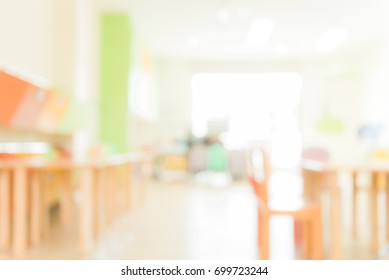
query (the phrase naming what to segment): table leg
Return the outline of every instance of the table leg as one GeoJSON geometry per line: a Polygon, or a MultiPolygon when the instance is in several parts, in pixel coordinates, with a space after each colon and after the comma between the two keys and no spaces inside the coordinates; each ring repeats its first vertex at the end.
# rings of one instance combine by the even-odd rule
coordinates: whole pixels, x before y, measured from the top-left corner
{"type": "Polygon", "coordinates": [[[105,169],[105,187],[104,185],[105,193],[105,198],[106,208],[105,217],[106,225],[111,225],[113,220],[113,186],[113,179],[114,175],[112,166],[107,166],[105,169]]]}
{"type": "Polygon", "coordinates": [[[93,239],[93,224],[94,220],[93,215],[93,171],[91,167],[81,168],[80,189],[81,193],[80,214],[80,230],[81,252],[85,254],[89,253],[92,247],[93,239]]]}
{"type": "Polygon", "coordinates": [[[330,189],[330,198],[331,202],[330,211],[331,230],[330,235],[330,259],[341,259],[341,219],[340,202],[341,204],[340,197],[340,190],[337,183],[337,172],[330,172],[326,174],[328,185],[330,189]]]}
{"type": "Polygon", "coordinates": [[[96,168],[95,173],[95,179],[96,177],[95,186],[94,204],[95,226],[95,233],[96,239],[103,230],[104,226],[104,220],[103,213],[105,212],[104,193],[104,169],[102,168],[96,168]]]}
{"type": "Polygon", "coordinates": [[[18,167],[14,169],[13,174],[14,191],[13,194],[13,239],[12,250],[15,255],[22,255],[25,253],[27,246],[27,178],[27,172],[26,168],[22,167],[18,167]]]}
{"type": "Polygon", "coordinates": [[[39,177],[40,175],[39,170],[35,170],[32,172],[31,179],[31,226],[30,237],[32,245],[36,245],[40,240],[41,234],[41,204],[42,202],[41,197],[41,193],[39,177]]]}
{"type": "Polygon", "coordinates": [[[103,198],[104,196],[102,191],[103,185],[103,179],[104,181],[103,175],[102,168],[95,168],[93,175],[94,180],[93,203],[94,227],[94,231],[93,233],[95,238],[98,238],[103,229],[104,224],[103,221],[104,205],[103,198]]]}
{"type": "Polygon", "coordinates": [[[125,205],[126,211],[129,211],[131,208],[132,191],[132,169],[131,164],[127,164],[129,165],[126,165],[125,174],[125,182],[126,198],[125,205]]]}
{"type": "Polygon", "coordinates": [[[108,189],[110,207],[109,208],[109,223],[112,224],[115,219],[116,215],[116,196],[117,198],[116,189],[116,183],[117,181],[116,170],[115,166],[111,166],[109,169],[109,178],[110,176],[109,183],[109,191],[108,189]]]}
{"type": "Polygon", "coordinates": [[[41,192],[41,205],[40,209],[41,217],[41,234],[42,238],[46,238],[49,234],[50,224],[49,201],[50,196],[49,194],[49,190],[50,186],[47,179],[48,178],[48,174],[46,171],[42,171],[40,174],[41,188],[40,186],[41,192]]]}
{"type": "Polygon", "coordinates": [[[370,197],[370,210],[371,232],[371,252],[375,257],[378,253],[379,246],[378,229],[378,191],[379,173],[373,171],[372,176],[372,183],[370,197]]]}
{"type": "Polygon", "coordinates": [[[124,175],[125,170],[124,169],[124,165],[118,165],[117,168],[117,179],[118,177],[117,184],[118,184],[117,187],[118,198],[117,203],[118,207],[117,214],[121,216],[125,211],[125,197],[126,199],[125,192],[125,180],[124,175]]]}
{"type": "Polygon", "coordinates": [[[120,218],[121,210],[121,198],[122,200],[121,193],[121,166],[119,165],[115,165],[114,170],[115,170],[114,174],[114,211],[115,215],[114,217],[115,221],[119,216],[120,218]]]}
{"type": "Polygon", "coordinates": [[[389,242],[389,173],[387,173],[386,176],[386,186],[385,190],[386,204],[386,241],[389,242]]]}
{"type": "Polygon", "coordinates": [[[62,170],[61,172],[60,170],[61,182],[61,198],[60,205],[61,221],[63,225],[68,226],[71,221],[73,214],[73,195],[72,176],[72,172],[69,170],[62,170]]]}
{"type": "Polygon", "coordinates": [[[140,193],[141,195],[140,200],[143,204],[145,202],[147,195],[147,191],[148,183],[146,179],[145,168],[144,164],[145,163],[141,162],[139,163],[138,164],[139,177],[140,193]]]}
{"type": "Polygon", "coordinates": [[[11,197],[10,192],[11,192],[10,185],[9,170],[0,170],[0,249],[8,249],[10,244],[10,226],[11,222],[10,215],[11,215],[10,208],[11,204],[10,201],[11,197]]]}

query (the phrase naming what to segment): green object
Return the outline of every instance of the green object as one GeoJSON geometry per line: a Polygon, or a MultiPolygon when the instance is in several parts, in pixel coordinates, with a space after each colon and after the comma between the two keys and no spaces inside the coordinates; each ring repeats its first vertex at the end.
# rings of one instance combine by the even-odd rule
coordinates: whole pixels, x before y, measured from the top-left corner
{"type": "Polygon", "coordinates": [[[129,79],[131,52],[131,44],[130,46],[131,34],[130,21],[128,15],[123,13],[110,13],[101,15],[101,73],[100,78],[101,82],[100,103],[100,134],[102,142],[110,147],[113,153],[124,153],[129,151],[129,131],[130,127],[129,120],[130,113],[129,100],[129,79]]]}
{"type": "Polygon", "coordinates": [[[317,129],[322,132],[329,133],[339,133],[343,131],[344,130],[344,126],[342,122],[338,119],[334,118],[321,118],[317,123],[317,129]]]}
{"type": "Polygon", "coordinates": [[[351,67],[350,66],[340,65],[334,65],[330,67],[329,67],[326,72],[327,77],[331,79],[338,79],[357,78],[360,74],[360,69],[351,67]]]}
{"type": "Polygon", "coordinates": [[[212,144],[208,149],[208,167],[209,171],[225,172],[227,169],[227,164],[228,160],[227,157],[227,153],[223,146],[222,145],[217,143],[218,144],[212,144]]]}

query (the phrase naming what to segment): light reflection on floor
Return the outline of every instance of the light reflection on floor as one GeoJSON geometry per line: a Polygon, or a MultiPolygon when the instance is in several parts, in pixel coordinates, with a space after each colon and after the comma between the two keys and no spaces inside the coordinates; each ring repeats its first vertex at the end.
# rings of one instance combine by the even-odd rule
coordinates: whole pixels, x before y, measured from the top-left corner
{"type": "Polygon", "coordinates": [[[256,202],[252,195],[252,191],[248,185],[239,185],[222,188],[209,186],[175,185],[162,184],[154,186],[150,191],[149,199],[143,207],[135,210],[128,217],[121,220],[111,232],[117,234],[117,238],[108,238],[94,257],[100,258],[151,259],[257,259],[256,232],[256,202]],[[126,249],[121,248],[121,252],[113,250],[113,244],[120,244],[124,239],[128,239],[129,234],[133,237],[126,249]],[[127,230],[128,234],[124,234],[127,230]]]}

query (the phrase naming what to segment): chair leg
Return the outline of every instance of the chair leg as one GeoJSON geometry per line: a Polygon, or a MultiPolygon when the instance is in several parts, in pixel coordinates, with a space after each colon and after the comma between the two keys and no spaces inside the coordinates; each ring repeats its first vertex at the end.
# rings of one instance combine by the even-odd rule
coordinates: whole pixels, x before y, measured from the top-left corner
{"type": "Polygon", "coordinates": [[[319,260],[322,259],[322,229],[321,214],[320,210],[316,210],[318,211],[315,211],[315,215],[313,216],[312,227],[311,226],[312,232],[312,249],[311,258],[315,260],[319,260]]]}
{"type": "Polygon", "coordinates": [[[270,247],[269,228],[269,216],[263,212],[262,216],[260,213],[261,221],[259,226],[260,238],[261,241],[260,244],[261,259],[266,260],[268,260],[270,256],[270,247]]]}
{"type": "Polygon", "coordinates": [[[303,251],[304,249],[303,253],[304,259],[311,259],[312,245],[312,222],[309,220],[303,220],[305,221],[301,221],[302,228],[302,232],[303,236],[302,236],[304,244],[303,251]]]}
{"type": "Polygon", "coordinates": [[[262,254],[263,242],[263,235],[262,230],[263,232],[263,227],[262,222],[263,218],[260,211],[258,211],[258,223],[257,228],[258,232],[257,237],[258,245],[258,249],[261,256],[262,258],[263,252],[262,254]]]}
{"type": "Polygon", "coordinates": [[[303,227],[302,222],[297,220],[294,220],[294,240],[295,244],[297,247],[301,247],[302,243],[304,239],[303,238],[303,231],[302,233],[303,227]]]}

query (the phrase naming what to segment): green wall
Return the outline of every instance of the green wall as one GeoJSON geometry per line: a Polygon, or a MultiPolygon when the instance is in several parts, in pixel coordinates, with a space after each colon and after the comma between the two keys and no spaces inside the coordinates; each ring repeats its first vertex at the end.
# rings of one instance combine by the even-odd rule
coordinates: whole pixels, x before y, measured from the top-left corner
{"type": "Polygon", "coordinates": [[[100,78],[101,82],[100,103],[100,136],[103,143],[107,145],[115,153],[124,153],[129,151],[129,118],[130,114],[129,109],[129,103],[128,82],[130,68],[131,40],[131,33],[129,17],[125,14],[115,13],[110,14],[103,14],[101,17],[101,73],[100,78]]]}

